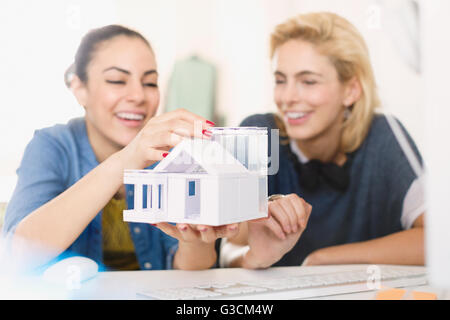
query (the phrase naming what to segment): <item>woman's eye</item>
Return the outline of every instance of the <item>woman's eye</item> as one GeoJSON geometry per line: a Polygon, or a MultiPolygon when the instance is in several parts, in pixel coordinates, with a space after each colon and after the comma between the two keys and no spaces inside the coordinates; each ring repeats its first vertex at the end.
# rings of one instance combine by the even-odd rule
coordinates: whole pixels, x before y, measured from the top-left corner
{"type": "Polygon", "coordinates": [[[317,82],[313,80],[307,81],[309,80],[306,80],[302,82],[307,85],[313,85],[317,83],[317,82]]]}
{"type": "Polygon", "coordinates": [[[149,87],[157,87],[159,86],[155,83],[144,83],[144,86],[149,87]]]}
{"type": "Polygon", "coordinates": [[[118,81],[110,80],[106,80],[107,83],[114,84],[125,84],[125,81],[118,81]]]}
{"type": "Polygon", "coordinates": [[[274,82],[278,85],[279,84],[283,84],[286,82],[283,80],[277,80],[274,82]]]}

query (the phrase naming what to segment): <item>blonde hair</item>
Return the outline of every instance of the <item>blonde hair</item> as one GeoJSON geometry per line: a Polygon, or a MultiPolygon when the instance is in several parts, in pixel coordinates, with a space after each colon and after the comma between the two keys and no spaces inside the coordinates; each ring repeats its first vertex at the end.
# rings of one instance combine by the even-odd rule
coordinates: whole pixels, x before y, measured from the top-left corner
{"type": "MultiPolygon", "coordinates": [[[[339,79],[343,83],[355,77],[359,80],[362,89],[361,98],[350,107],[351,112],[343,124],[341,139],[340,151],[347,153],[352,152],[358,148],[364,140],[367,134],[376,109],[380,104],[373,72],[370,62],[368,49],[363,38],[356,28],[347,20],[333,13],[325,12],[319,12],[298,15],[277,26],[271,36],[271,58],[273,58],[278,47],[292,39],[298,39],[314,44],[320,53],[328,57],[336,69],[339,79]]],[[[286,135],[281,119],[277,119],[277,124],[280,128],[280,136],[286,135]]]]}

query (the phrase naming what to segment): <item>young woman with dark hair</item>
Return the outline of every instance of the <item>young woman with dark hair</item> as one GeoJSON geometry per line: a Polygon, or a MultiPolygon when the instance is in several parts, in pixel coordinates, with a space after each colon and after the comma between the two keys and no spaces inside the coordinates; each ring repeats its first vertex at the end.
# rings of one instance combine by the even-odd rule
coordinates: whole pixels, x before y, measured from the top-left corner
{"type": "Polygon", "coordinates": [[[53,259],[72,254],[82,255],[93,259],[110,270],[163,269],[171,268],[200,269],[212,267],[216,260],[215,241],[218,237],[233,236],[238,232],[238,224],[216,227],[161,223],[156,226],[122,222],[122,212],[133,197],[124,190],[123,175],[124,169],[139,169],[150,168],[168,154],[169,150],[185,137],[208,138],[208,128],[215,124],[205,119],[182,109],[158,116],[155,115],[159,104],[158,74],[154,51],[147,40],[137,32],[118,25],[110,25],[90,32],[83,38],[75,56],[74,65],[66,75],[66,82],[85,111],[85,117],[70,120],[67,124],[37,130],[25,151],[18,172],[18,182],[7,210],[4,229],[8,237],[13,256],[35,265],[45,264],[53,259]],[[194,131],[196,121],[199,132],[194,131]]]}

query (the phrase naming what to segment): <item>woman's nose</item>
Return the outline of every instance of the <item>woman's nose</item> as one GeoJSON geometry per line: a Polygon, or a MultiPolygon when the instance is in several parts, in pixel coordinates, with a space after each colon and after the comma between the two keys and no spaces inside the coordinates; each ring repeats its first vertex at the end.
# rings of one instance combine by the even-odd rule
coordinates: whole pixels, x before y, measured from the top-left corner
{"type": "Polygon", "coordinates": [[[127,99],[130,101],[137,103],[135,104],[140,104],[145,98],[144,89],[142,84],[140,83],[131,83],[129,89],[127,96],[127,99]]]}
{"type": "Polygon", "coordinates": [[[286,85],[282,95],[282,101],[284,105],[290,106],[299,102],[300,100],[300,93],[301,95],[300,89],[296,84],[295,82],[290,82],[286,84],[286,85]]]}

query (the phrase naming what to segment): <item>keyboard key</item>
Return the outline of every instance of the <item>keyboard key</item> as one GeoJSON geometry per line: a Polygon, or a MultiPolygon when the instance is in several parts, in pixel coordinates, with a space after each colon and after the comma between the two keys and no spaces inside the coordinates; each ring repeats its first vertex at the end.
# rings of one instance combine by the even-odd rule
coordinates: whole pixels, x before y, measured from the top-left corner
{"type": "Polygon", "coordinates": [[[236,284],[234,283],[214,283],[210,286],[213,288],[221,289],[230,287],[236,284]]]}
{"type": "Polygon", "coordinates": [[[211,284],[210,283],[206,283],[204,284],[200,284],[195,286],[195,288],[203,289],[207,289],[212,288],[211,284]]]}
{"type": "Polygon", "coordinates": [[[216,289],[215,292],[218,292],[230,295],[241,294],[251,293],[256,292],[260,292],[267,291],[267,289],[258,287],[246,286],[239,286],[237,287],[233,287],[220,289],[216,289]]]}

